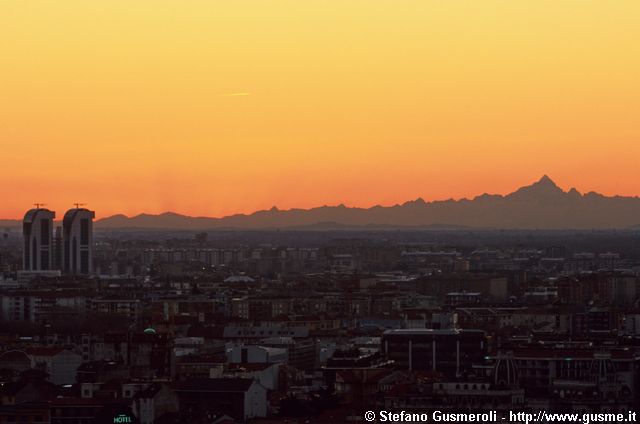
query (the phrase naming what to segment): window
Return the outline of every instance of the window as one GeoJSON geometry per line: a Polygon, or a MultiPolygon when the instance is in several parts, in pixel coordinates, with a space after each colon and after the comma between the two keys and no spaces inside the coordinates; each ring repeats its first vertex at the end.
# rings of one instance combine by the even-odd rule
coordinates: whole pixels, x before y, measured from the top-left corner
{"type": "Polygon", "coordinates": [[[86,251],[81,251],[81,268],[80,272],[83,273],[89,273],[89,252],[85,250],[86,251]]]}
{"type": "Polygon", "coordinates": [[[41,253],[40,264],[41,262],[41,269],[44,270],[48,270],[49,268],[49,253],[47,250],[43,250],[39,253],[41,253]]]}
{"type": "Polygon", "coordinates": [[[38,250],[37,247],[37,242],[35,238],[32,241],[32,252],[31,257],[33,261],[33,263],[32,265],[34,270],[37,270],[38,268],[37,262],[38,260],[37,254],[38,250]]]}
{"type": "Polygon", "coordinates": [[[50,233],[50,228],[49,221],[45,219],[44,219],[40,221],[41,239],[41,241],[40,239],[42,245],[49,245],[50,239],[49,235],[50,233]]]}
{"type": "Polygon", "coordinates": [[[80,220],[80,241],[81,245],[85,246],[89,244],[89,220],[85,218],[80,220]]]}

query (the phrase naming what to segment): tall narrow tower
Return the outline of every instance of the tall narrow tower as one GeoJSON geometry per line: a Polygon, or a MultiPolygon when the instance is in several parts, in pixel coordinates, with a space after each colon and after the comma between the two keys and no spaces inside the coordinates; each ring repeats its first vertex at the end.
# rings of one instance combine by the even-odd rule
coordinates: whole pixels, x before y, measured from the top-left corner
{"type": "Polygon", "coordinates": [[[95,216],[95,212],[84,208],[77,207],[67,211],[63,219],[63,272],[69,274],[76,274],[87,275],[92,272],[92,268],[93,220],[95,216]]]}
{"type": "Polygon", "coordinates": [[[36,205],[36,208],[29,210],[25,215],[23,221],[23,235],[24,239],[23,254],[23,269],[29,271],[46,271],[52,269],[53,234],[53,220],[55,217],[55,212],[49,210],[36,205]]]}

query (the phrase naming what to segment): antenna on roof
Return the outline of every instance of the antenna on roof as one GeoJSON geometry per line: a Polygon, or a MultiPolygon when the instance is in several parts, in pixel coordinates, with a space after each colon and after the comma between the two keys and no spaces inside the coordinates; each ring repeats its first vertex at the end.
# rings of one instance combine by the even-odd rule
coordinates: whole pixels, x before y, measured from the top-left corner
{"type": "Polygon", "coordinates": [[[81,206],[85,206],[87,204],[85,203],[74,203],[74,204],[76,208],[77,209],[81,207],[81,206]]]}
{"type": "Polygon", "coordinates": [[[47,205],[44,203],[34,203],[34,207],[35,205],[36,209],[40,209],[41,207],[47,205]]]}

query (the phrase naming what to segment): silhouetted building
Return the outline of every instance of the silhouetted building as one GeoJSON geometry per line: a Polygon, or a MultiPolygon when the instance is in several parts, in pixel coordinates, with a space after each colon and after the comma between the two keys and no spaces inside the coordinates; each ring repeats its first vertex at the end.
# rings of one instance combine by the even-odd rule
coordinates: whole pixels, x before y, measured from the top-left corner
{"type": "Polygon", "coordinates": [[[63,221],[63,269],[66,274],[90,274],[92,270],[93,217],[94,219],[96,213],[84,208],[74,208],[66,212],[63,221]]]}
{"type": "Polygon", "coordinates": [[[52,269],[53,221],[55,217],[55,212],[41,208],[30,209],[25,215],[23,222],[23,234],[24,238],[23,259],[23,269],[29,271],[46,271],[52,269]]]}

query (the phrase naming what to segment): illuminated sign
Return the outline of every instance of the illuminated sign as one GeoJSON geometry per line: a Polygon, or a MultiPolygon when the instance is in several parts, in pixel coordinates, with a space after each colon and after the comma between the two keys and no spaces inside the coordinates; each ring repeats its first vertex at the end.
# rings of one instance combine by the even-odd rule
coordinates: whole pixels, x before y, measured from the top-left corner
{"type": "Polygon", "coordinates": [[[116,424],[129,423],[133,423],[133,421],[132,417],[126,414],[119,414],[119,415],[113,418],[113,423],[116,424]]]}

